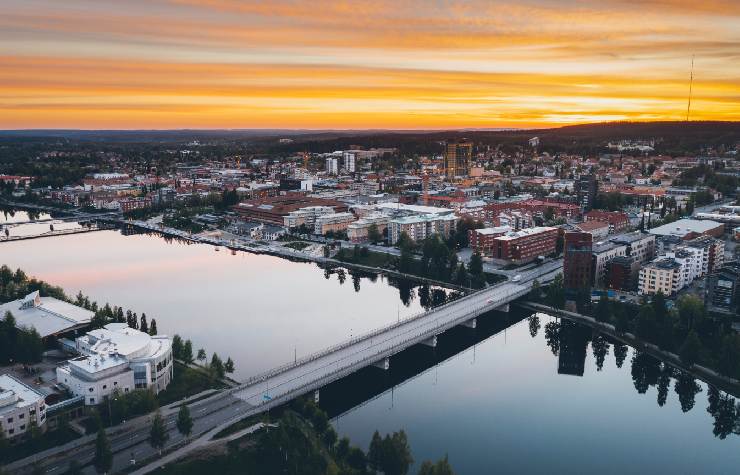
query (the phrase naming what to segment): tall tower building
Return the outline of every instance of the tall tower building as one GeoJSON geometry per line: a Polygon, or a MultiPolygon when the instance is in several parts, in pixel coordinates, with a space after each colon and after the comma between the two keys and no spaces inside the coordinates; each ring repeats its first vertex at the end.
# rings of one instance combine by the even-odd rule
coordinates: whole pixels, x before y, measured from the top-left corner
{"type": "Polygon", "coordinates": [[[456,176],[468,176],[472,158],[473,146],[472,142],[461,141],[457,142],[447,142],[444,159],[445,173],[448,178],[452,178],[456,176]]]}
{"type": "Polygon", "coordinates": [[[576,190],[578,203],[584,211],[590,211],[593,207],[598,189],[598,187],[595,175],[581,175],[576,184],[576,190]]]}
{"type": "Polygon", "coordinates": [[[343,151],[343,167],[347,173],[355,173],[356,169],[357,153],[356,151],[343,151]]]}
{"type": "Polygon", "coordinates": [[[566,232],[564,236],[564,242],[563,283],[566,293],[574,293],[578,290],[583,288],[590,289],[593,280],[592,267],[593,235],[589,233],[577,232],[566,232]]]}

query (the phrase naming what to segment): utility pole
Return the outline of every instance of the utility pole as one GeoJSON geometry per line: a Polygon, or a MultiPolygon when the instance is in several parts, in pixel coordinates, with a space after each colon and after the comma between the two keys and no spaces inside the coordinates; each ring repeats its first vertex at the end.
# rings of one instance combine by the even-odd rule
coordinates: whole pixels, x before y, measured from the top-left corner
{"type": "Polygon", "coordinates": [[[686,119],[686,123],[687,122],[689,121],[690,111],[691,101],[692,95],[693,79],[694,59],[694,55],[692,55],[691,65],[690,76],[690,84],[688,100],[686,119]]]}

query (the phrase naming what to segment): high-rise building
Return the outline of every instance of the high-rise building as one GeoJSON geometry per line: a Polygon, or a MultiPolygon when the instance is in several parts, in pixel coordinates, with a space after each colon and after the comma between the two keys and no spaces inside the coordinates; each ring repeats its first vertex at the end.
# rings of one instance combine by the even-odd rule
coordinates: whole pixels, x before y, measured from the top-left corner
{"type": "Polygon", "coordinates": [[[327,158],[326,161],[326,172],[333,175],[337,175],[339,171],[339,160],[336,158],[327,158]]]}
{"type": "Polygon", "coordinates": [[[452,178],[456,176],[467,176],[469,173],[470,164],[472,160],[473,145],[472,142],[461,141],[459,142],[447,142],[444,160],[445,172],[447,177],[452,178]]]}
{"type": "Polygon", "coordinates": [[[586,211],[590,211],[593,207],[598,189],[596,178],[594,175],[581,175],[576,184],[576,189],[578,204],[586,211]]]}
{"type": "Polygon", "coordinates": [[[706,300],[707,308],[711,311],[726,313],[732,315],[736,315],[740,309],[740,261],[728,261],[707,279],[707,287],[706,300]]]}
{"type": "Polygon", "coordinates": [[[343,167],[345,171],[349,173],[353,173],[356,171],[357,151],[345,151],[342,153],[343,161],[343,167]]]}
{"type": "Polygon", "coordinates": [[[583,288],[590,289],[593,280],[592,269],[593,236],[589,233],[577,232],[566,232],[564,236],[564,259],[563,272],[564,286],[565,290],[571,293],[583,288]]]}

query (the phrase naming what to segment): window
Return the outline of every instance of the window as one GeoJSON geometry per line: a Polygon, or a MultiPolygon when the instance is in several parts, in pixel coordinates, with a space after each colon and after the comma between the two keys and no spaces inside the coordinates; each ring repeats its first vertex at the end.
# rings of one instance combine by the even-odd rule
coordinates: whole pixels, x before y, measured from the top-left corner
{"type": "Polygon", "coordinates": [[[103,385],[103,389],[107,389],[107,385],[103,385]]]}
{"type": "Polygon", "coordinates": [[[89,392],[93,392],[93,388],[91,387],[87,390],[89,390],[89,392]]]}
{"type": "Polygon", "coordinates": [[[20,419],[24,419],[25,418],[25,414],[19,414],[18,418],[20,419]]]}
{"type": "Polygon", "coordinates": [[[90,404],[95,404],[95,398],[90,398],[89,401],[90,399],[90,404]]]}
{"type": "Polygon", "coordinates": [[[12,423],[13,422],[13,418],[11,417],[10,416],[7,420],[8,424],[12,423]]]}
{"type": "Polygon", "coordinates": [[[19,428],[19,430],[23,431],[23,429],[24,431],[26,427],[25,424],[23,426],[22,424],[19,428]]]}
{"type": "Polygon", "coordinates": [[[12,428],[8,430],[8,433],[12,435],[13,434],[14,434],[15,429],[12,429],[12,428]]]}

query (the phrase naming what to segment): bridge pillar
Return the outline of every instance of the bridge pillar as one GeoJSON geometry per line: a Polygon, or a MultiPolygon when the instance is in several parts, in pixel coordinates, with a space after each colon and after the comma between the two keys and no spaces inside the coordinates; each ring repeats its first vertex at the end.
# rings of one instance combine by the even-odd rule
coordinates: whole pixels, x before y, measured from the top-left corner
{"type": "Polygon", "coordinates": [[[461,325],[466,327],[469,328],[475,329],[477,326],[477,319],[475,318],[472,319],[462,323],[461,325]]]}
{"type": "Polygon", "coordinates": [[[318,404],[320,399],[320,392],[318,389],[314,391],[314,403],[318,404]]]}
{"type": "Polygon", "coordinates": [[[422,345],[428,346],[434,348],[437,346],[437,337],[436,335],[432,337],[421,342],[422,345]]]}
{"type": "Polygon", "coordinates": [[[510,307],[509,303],[506,304],[496,308],[495,310],[508,313],[510,309],[510,307]]]}
{"type": "Polygon", "coordinates": [[[383,370],[388,370],[390,366],[390,362],[388,357],[387,357],[383,359],[374,363],[373,362],[373,366],[379,368],[383,370]]]}

